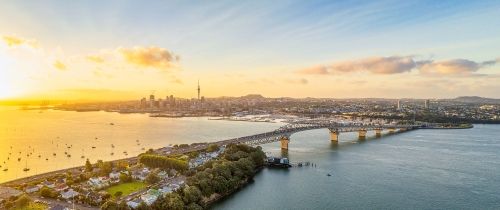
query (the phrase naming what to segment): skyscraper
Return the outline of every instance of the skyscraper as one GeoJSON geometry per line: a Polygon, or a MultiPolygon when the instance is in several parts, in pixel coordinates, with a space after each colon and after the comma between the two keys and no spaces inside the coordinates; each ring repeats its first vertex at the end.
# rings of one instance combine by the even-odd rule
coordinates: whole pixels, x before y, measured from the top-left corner
{"type": "Polygon", "coordinates": [[[150,106],[148,107],[153,108],[155,100],[155,97],[152,93],[149,98],[150,99],[149,103],[150,101],[150,106]]]}
{"type": "Polygon", "coordinates": [[[199,79],[198,81],[198,85],[197,89],[198,97],[198,101],[200,101],[200,95],[201,87],[200,89],[199,79]]]}
{"type": "Polygon", "coordinates": [[[430,100],[426,99],[428,100],[425,100],[425,104],[424,105],[425,109],[429,109],[430,107],[430,100]]]}
{"type": "Polygon", "coordinates": [[[397,110],[401,110],[401,102],[398,98],[397,105],[397,110]]]}

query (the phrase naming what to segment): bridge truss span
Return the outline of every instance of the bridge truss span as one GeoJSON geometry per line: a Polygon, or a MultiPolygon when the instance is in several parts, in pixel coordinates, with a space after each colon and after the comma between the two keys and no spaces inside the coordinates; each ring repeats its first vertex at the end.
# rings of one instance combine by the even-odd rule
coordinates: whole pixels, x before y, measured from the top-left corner
{"type": "Polygon", "coordinates": [[[338,142],[338,135],[342,132],[359,132],[359,139],[365,138],[368,131],[374,130],[377,136],[380,136],[383,130],[389,130],[389,133],[393,133],[397,130],[402,131],[406,131],[420,128],[422,125],[406,125],[402,124],[398,125],[386,124],[388,125],[353,123],[347,123],[327,122],[323,121],[314,123],[310,121],[306,122],[294,123],[287,124],[273,131],[269,132],[226,140],[218,142],[218,144],[225,144],[232,143],[253,145],[251,146],[281,141],[281,149],[288,149],[288,145],[290,141],[290,136],[295,133],[309,130],[322,129],[329,129],[332,142],[338,142]]]}

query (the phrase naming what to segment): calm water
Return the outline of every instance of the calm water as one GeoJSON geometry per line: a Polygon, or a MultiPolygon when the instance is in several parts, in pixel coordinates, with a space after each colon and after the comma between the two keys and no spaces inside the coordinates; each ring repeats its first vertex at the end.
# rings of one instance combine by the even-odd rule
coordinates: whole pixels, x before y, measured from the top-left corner
{"type": "Polygon", "coordinates": [[[213,121],[206,118],[152,118],[144,114],[123,114],[103,112],[75,112],[48,110],[41,112],[37,110],[28,111],[10,107],[0,107],[0,166],[0,183],[10,180],[27,176],[59,169],[83,165],[87,157],[94,163],[97,159],[111,160],[134,156],[142,152],[142,148],[158,148],[173,144],[201,142],[208,142],[258,133],[272,130],[279,127],[279,123],[260,123],[225,121],[213,121]],[[27,172],[22,171],[26,165],[31,169],[27,172]],[[71,154],[71,158],[66,157],[65,152],[71,154]],[[33,153],[29,158],[26,153],[33,153]],[[8,161],[9,153],[13,153],[8,161]],[[122,152],[127,151],[128,157],[122,152]],[[2,171],[7,167],[9,171],[2,171]],[[110,147],[113,143],[115,148],[110,147]],[[73,145],[70,149],[66,147],[73,145]],[[55,158],[52,153],[56,153],[55,158]],[[85,158],[81,158],[82,154],[85,158]]]}
{"type": "MultiPolygon", "coordinates": [[[[292,168],[288,170],[264,170],[255,177],[255,182],[215,206],[214,209],[500,209],[500,125],[476,125],[475,129],[461,130],[421,130],[358,141],[355,133],[341,133],[339,145],[330,144],[328,131],[324,129],[297,133],[292,136],[288,155],[292,162],[307,161],[316,163],[317,167],[292,168]]],[[[132,156],[142,152],[141,148],[156,148],[172,144],[212,141],[263,132],[277,128],[281,124],[219,121],[211,121],[204,118],[183,118],[179,119],[151,118],[142,114],[124,114],[100,112],[68,112],[48,110],[41,112],[0,108],[0,182],[48,171],[84,164],[82,154],[93,161],[98,159],[109,160],[127,157],[123,151],[132,156]],[[22,171],[26,163],[31,170],[27,172],[22,171]],[[71,153],[71,158],[64,157],[64,152],[71,153]],[[26,151],[34,154],[26,159],[26,151]],[[65,145],[74,145],[68,150],[65,145]],[[9,167],[7,173],[2,170],[9,167]],[[11,152],[10,160],[6,160],[11,152]]],[[[282,155],[278,143],[264,145],[264,150],[274,155],[282,155]]]]}
{"type": "MultiPolygon", "coordinates": [[[[500,209],[500,125],[476,125],[475,129],[463,130],[419,130],[362,141],[358,141],[354,133],[341,133],[339,145],[331,145],[327,130],[318,130],[299,133],[292,136],[288,154],[292,161],[310,161],[316,163],[317,167],[292,168],[288,170],[266,169],[256,176],[254,182],[234,195],[214,206],[214,209],[500,209]],[[333,176],[327,177],[328,172],[333,176]]],[[[265,150],[280,156],[279,144],[275,143],[263,146],[265,150]]]]}

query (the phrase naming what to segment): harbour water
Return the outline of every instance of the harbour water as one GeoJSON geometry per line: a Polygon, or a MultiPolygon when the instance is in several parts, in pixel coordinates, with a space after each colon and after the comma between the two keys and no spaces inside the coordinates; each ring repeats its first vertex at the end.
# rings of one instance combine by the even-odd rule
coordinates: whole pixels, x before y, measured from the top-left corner
{"type": "MultiPolygon", "coordinates": [[[[329,132],[325,129],[302,132],[292,135],[288,153],[282,153],[278,143],[263,145],[264,150],[273,156],[288,156],[292,162],[313,162],[318,166],[283,169],[265,169],[257,174],[253,182],[226,199],[214,205],[212,209],[500,209],[500,125],[475,125],[474,129],[452,130],[419,130],[390,135],[386,134],[376,139],[371,131],[366,140],[357,140],[357,133],[340,133],[340,143],[332,144],[329,140],[329,132]]],[[[157,148],[173,144],[206,142],[269,131],[279,127],[281,123],[263,123],[232,121],[212,121],[205,118],[152,118],[144,114],[123,114],[103,112],[73,112],[49,110],[20,110],[10,107],[0,109],[0,182],[83,164],[87,157],[94,163],[97,159],[110,160],[134,156],[142,152],[142,148],[157,148]],[[26,164],[31,169],[27,172],[22,171],[26,164]],[[73,155],[69,159],[63,152],[73,155]],[[26,152],[33,154],[27,158],[26,152]],[[122,152],[127,151],[128,156],[122,152]]]]}
{"type": "MultiPolygon", "coordinates": [[[[223,201],[213,206],[213,209],[500,209],[500,125],[475,125],[474,129],[454,130],[419,130],[358,141],[356,133],[341,133],[339,145],[332,144],[328,141],[329,135],[327,130],[316,130],[303,132],[292,135],[288,155],[292,162],[302,162],[309,161],[315,163],[318,167],[307,167],[284,169],[265,169],[255,177],[254,182],[223,201]]],[[[277,143],[262,146],[266,151],[279,156],[281,152],[277,143]]]]}
{"type": "Polygon", "coordinates": [[[208,118],[156,118],[150,117],[146,114],[124,114],[105,112],[82,112],[47,110],[21,110],[16,107],[0,107],[0,183],[11,180],[46,172],[83,165],[87,158],[92,162],[103,160],[113,160],[135,156],[150,148],[158,148],[167,146],[171,144],[189,144],[197,142],[209,142],[269,131],[279,127],[281,123],[257,123],[237,121],[208,120],[208,118]],[[26,166],[30,171],[22,171],[26,166]],[[28,158],[27,153],[32,153],[28,158]]]}

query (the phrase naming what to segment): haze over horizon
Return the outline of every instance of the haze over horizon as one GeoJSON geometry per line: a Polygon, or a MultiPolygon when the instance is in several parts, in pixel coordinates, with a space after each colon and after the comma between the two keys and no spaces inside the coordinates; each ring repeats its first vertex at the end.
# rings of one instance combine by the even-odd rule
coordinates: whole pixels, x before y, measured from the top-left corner
{"type": "Polygon", "coordinates": [[[500,1],[379,1],[375,2],[363,1],[336,2],[324,1],[284,1],[280,2],[250,1],[239,2],[227,1],[208,2],[200,1],[196,3],[180,1],[144,2],[124,1],[88,2],[32,1],[4,1],[0,10],[0,59],[0,100],[48,99],[59,100],[128,100],[149,95],[153,90],[160,96],[171,95],[188,98],[195,98],[198,79],[205,97],[240,96],[255,93],[268,97],[321,98],[451,98],[470,95],[500,99],[500,26],[499,17],[500,1]]]}

